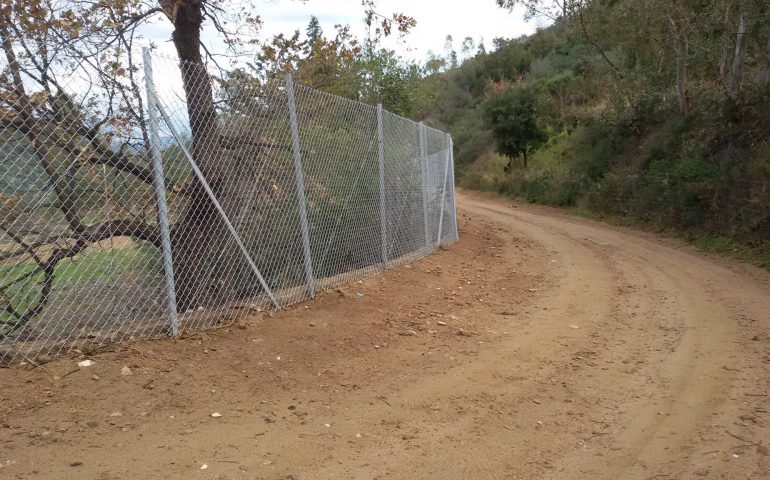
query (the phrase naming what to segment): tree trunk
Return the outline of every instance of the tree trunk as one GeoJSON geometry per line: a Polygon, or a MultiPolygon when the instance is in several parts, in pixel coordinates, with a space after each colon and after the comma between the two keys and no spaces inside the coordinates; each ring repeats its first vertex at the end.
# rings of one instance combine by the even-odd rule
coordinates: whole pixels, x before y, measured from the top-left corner
{"type": "Polygon", "coordinates": [[[676,53],[676,86],[679,110],[682,115],[688,115],[690,110],[690,104],[688,80],[688,63],[689,47],[688,26],[684,8],[675,0],[671,1],[668,19],[672,27],[674,44],[673,48],[676,53]]]}
{"type": "MultiPolygon", "coordinates": [[[[723,83],[726,78],[728,73],[728,64],[730,41],[729,35],[722,35],[722,47],[719,65],[719,81],[723,83]]],[[[733,2],[730,1],[726,3],[723,21],[726,29],[728,29],[730,24],[730,15],[733,2]]]]}
{"type": "Polygon", "coordinates": [[[528,155],[526,151],[523,154],[523,166],[526,170],[528,167],[528,155]]]}
{"type": "MultiPolygon", "coordinates": [[[[179,310],[183,311],[200,306],[211,306],[226,300],[225,291],[231,291],[225,283],[239,263],[233,254],[227,252],[231,237],[220,215],[200,182],[194,179],[189,192],[189,203],[184,217],[173,230],[172,234],[177,302],[179,310]]],[[[200,49],[200,33],[203,20],[202,0],[175,0],[172,21],[175,28],[172,37],[180,62],[180,68],[184,86],[192,141],[192,155],[220,203],[227,213],[234,185],[227,181],[228,162],[220,143],[220,136],[213,96],[211,80],[204,64],[200,49]]]]}
{"type": "Polygon", "coordinates": [[[733,97],[737,97],[740,93],[741,83],[744,67],[744,62],[747,46],[747,35],[745,23],[744,13],[741,11],[739,22],[738,30],[736,38],[736,47],[731,70],[730,83],[730,92],[733,97]]]}
{"type": "Polygon", "coordinates": [[[760,86],[764,86],[767,82],[770,75],[770,34],[768,34],[768,41],[766,54],[763,61],[761,66],[757,75],[757,84],[760,86]]]}
{"type": "Polygon", "coordinates": [[[674,29],[676,58],[676,77],[678,102],[680,113],[684,115],[688,115],[690,106],[687,67],[687,63],[689,48],[688,39],[679,12],[675,12],[669,19],[674,29]]]}
{"type": "Polygon", "coordinates": [[[680,112],[684,115],[689,115],[689,92],[687,72],[687,66],[688,44],[686,38],[680,37],[677,41],[677,87],[679,106],[680,112]]]}
{"type": "Polygon", "coordinates": [[[723,80],[727,75],[727,60],[729,55],[728,52],[728,46],[724,45],[721,53],[719,65],[719,76],[720,82],[725,81],[723,80]]]}

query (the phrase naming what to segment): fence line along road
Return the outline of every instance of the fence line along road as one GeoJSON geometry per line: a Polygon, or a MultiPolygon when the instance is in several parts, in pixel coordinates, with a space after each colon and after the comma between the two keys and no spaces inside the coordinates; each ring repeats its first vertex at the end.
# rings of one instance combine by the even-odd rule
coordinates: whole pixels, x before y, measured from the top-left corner
{"type": "Polygon", "coordinates": [[[12,72],[19,66],[21,80],[0,86],[0,303],[0,363],[6,364],[138,338],[170,336],[210,326],[262,309],[279,308],[314,296],[318,290],[339,286],[416,259],[457,240],[452,144],[450,135],[376,107],[329,94],[295,83],[290,75],[277,80],[254,77],[239,70],[213,74],[201,66],[155,57],[144,51],[144,69],[106,80],[83,66],[37,80],[24,76],[24,64],[5,66],[12,72]]]}

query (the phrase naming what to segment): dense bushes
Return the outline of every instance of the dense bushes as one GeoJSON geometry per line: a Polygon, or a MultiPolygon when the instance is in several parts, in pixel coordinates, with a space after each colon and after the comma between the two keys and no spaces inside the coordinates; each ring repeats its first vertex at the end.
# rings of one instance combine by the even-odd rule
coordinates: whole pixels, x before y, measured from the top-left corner
{"type": "Polygon", "coordinates": [[[489,96],[483,106],[486,123],[494,137],[498,152],[506,156],[509,160],[505,167],[506,171],[510,170],[515,159],[521,158],[523,167],[527,168],[529,155],[543,144],[548,138],[547,133],[540,123],[537,108],[537,96],[533,89],[521,88],[507,88],[489,96]]]}
{"type": "MultiPolygon", "coordinates": [[[[507,40],[495,39],[492,53],[480,53],[457,67],[425,78],[439,94],[426,113],[426,120],[448,128],[455,140],[459,182],[466,187],[491,190],[532,202],[575,207],[581,211],[680,232],[710,248],[723,249],[743,245],[770,264],[770,112],[770,58],[767,23],[770,7],[765,1],[727,2],[662,1],[655,9],[635,0],[620,0],[609,2],[566,2],[554,12],[555,22],[530,36],[507,40]],[[748,42],[736,49],[736,29],[740,22],[746,23],[748,42]],[[508,159],[530,157],[528,168],[521,162],[508,159]]],[[[550,3],[538,2],[498,2],[504,5],[525,3],[532,8],[550,3]]]]}
{"type": "Polygon", "coordinates": [[[737,244],[745,245],[770,265],[770,132],[765,133],[753,114],[744,118],[740,134],[725,138],[725,130],[714,126],[730,123],[725,113],[708,120],[694,118],[683,120],[675,115],[661,115],[665,120],[647,127],[641,135],[623,125],[595,122],[580,127],[571,134],[561,133],[535,154],[529,168],[518,166],[507,174],[502,171],[507,159],[487,151],[458,174],[462,185],[471,188],[495,191],[527,201],[558,206],[570,206],[612,217],[622,217],[653,226],[657,230],[673,227],[710,249],[735,249],[737,244]],[[746,139],[753,139],[756,144],[746,143],[746,139]]]}

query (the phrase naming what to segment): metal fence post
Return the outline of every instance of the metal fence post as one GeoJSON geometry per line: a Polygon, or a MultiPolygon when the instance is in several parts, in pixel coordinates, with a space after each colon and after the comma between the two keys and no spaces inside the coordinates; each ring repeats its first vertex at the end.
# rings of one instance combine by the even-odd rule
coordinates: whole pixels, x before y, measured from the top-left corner
{"type": "Polygon", "coordinates": [[[449,135],[450,168],[450,178],[452,206],[453,224],[453,234],[454,240],[458,240],[459,238],[457,220],[456,195],[456,189],[454,171],[454,165],[453,142],[451,135],[449,135]]]}
{"type": "Polygon", "coordinates": [[[153,184],[156,200],[161,241],[161,247],[163,259],[165,286],[167,297],[167,314],[169,319],[170,329],[173,336],[179,336],[173,264],[173,257],[171,245],[167,203],[165,189],[165,182],[158,130],[158,113],[154,88],[150,49],[144,46],[143,51],[145,79],[147,95],[147,115],[150,145],[148,146],[152,162],[153,184]]]}
{"type": "Polygon", "coordinates": [[[446,187],[450,165],[451,157],[449,149],[447,149],[446,152],[445,169],[443,178],[441,200],[439,207],[439,217],[438,234],[436,243],[439,247],[441,244],[444,210],[446,195],[446,187]]]}
{"type": "Polygon", "coordinates": [[[427,148],[426,127],[421,121],[418,125],[419,137],[419,157],[421,172],[421,186],[423,207],[425,247],[430,247],[429,211],[428,188],[429,184],[428,180],[427,153],[427,148]]]}
{"type": "Polygon", "coordinates": [[[382,260],[384,269],[387,269],[388,264],[386,226],[385,181],[385,165],[383,113],[382,104],[377,104],[377,134],[378,144],[379,166],[379,182],[381,229],[381,236],[382,260]]]}
{"type": "Polygon", "coordinates": [[[294,163],[298,202],[301,232],[302,236],[305,273],[309,297],[314,299],[315,295],[315,283],[312,266],[308,224],[307,215],[305,190],[301,160],[301,156],[295,99],[293,79],[291,74],[286,75],[286,87],[288,99],[289,116],[291,127],[292,145],[294,156],[294,163]]]}

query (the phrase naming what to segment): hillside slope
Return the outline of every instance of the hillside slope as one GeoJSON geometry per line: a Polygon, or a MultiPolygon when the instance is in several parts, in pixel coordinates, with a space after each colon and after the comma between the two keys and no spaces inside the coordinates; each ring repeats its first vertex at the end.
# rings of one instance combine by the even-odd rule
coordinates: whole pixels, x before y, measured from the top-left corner
{"type": "Polygon", "coordinates": [[[770,122],[770,51],[768,47],[770,7],[762,2],[746,2],[742,11],[732,2],[713,2],[703,7],[691,2],[659,2],[660,12],[649,11],[638,2],[623,0],[611,2],[577,2],[551,25],[528,37],[495,40],[492,52],[481,52],[456,67],[423,79],[437,94],[436,101],[422,113],[427,121],[449,129],[455,140],[459,182],[469,188],[495,191],[537,203],[571,207],[620,222],[646,225],[657,231],[670,231],[715,250],[735,250],[770,269],[770,131],[766,127],[770,122]],[[678,28],[670,24],[672,17],[687,22],[678,28]]]}

